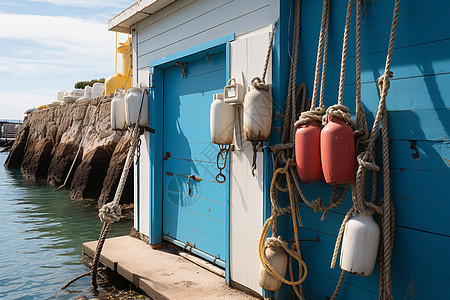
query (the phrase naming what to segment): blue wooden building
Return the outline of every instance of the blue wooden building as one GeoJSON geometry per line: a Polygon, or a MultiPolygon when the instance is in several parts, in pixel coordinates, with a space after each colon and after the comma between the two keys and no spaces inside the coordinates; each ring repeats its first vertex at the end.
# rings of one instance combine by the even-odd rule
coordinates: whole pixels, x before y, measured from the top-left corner
{"type": "MultiPolygon", "coordinates": [[[[150,125],[156,132],[142,135],[141,155],[135,171],[135,227],[153,246],[166,241],[187,249],[224,269],[227,283],[260,295],[289,300],[291,289],[285,285],[277,294],[266,293],[258,285],[259,264],[258,245],[263,223],[271,214],[269,188],[272,177],[272,156],[268,150],[258,153],[256,177],[251,175],[252,145],[244,140],[239,129],[235,131],[234,147],[225,170],[226,183],[217,183],[215,177],[218,171],[216,164],[217,145],[211,143],[209,126],[210,108],[213,94],[222,92],[229,78],[235,78],[247,88],[252,78],[261,75],[274,23],[278,20],[266,82],[271,83],[274,104],[273,131],[267,146],[279,143],[281,122],[287,91],[293,36],[294,0],[271,1],[267,0],[140,0],[110,20],[109,30],[132,34],[133,62],[133,85],[146,84],[150,87],[150,125]],[[202,181],[189,180],[190,175],[201,177],[202,181]]],[[[426,1],[411,0],[401,2],[391,69],[393,75],[387,100],[390,146],[391,199],[396,208],[395,239],[392,261],[392,294],[395,299],[444,299],[450,293],[450,223],[449,219],[450,147],[450,5],[444,1],[426,1]]],[[[333,293],[340,274],[340,268],[329,269],[335,241],[343,218],[352,204],[350,192],[338,209],[330,210],[325,220],[321,222],[321,214],[301,203],[300,212],[303,224],[299,231],[302,256],[308,267],[308,275],[303,285],[305,299],[323,299],[333,293]]],[[[370,127],[376,114],[379,96],[376,80],[383,74],[395,0],[363,1],[363,17],[361,21],[361,60],[362,102],[370,127]]],[[[322,1],[303,0],[301,4],[297,83],[306,82],[307,96],[311,97],[322,12],[322,1]]],[[[324,103],[327,107],[337,102],[343,36],[347,4],[346,0],[331,0],[329,21],[328,56],[324,103]]],[[[378,299],[379,277],[379,263],[370,277],[347,274],[337,299],[378,299]]],[[[344,104],[355,114],[355,15],[353,11],[350,33],[345,83],[344,104]]],[[[332,188],[324,182],[302,185],[307,198],[329,198],[332,188]]],[[[278,232],[290,241],[293,234],[290,217],[279,217],[278,232]]],[[[379,179],[379,189],[382,196],[382,183],[379,179]]]]}

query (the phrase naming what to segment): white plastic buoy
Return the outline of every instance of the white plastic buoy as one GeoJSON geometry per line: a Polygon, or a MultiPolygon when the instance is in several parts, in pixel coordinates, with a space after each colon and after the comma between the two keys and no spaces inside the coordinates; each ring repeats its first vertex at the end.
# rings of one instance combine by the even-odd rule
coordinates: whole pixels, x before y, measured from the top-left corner
{"type": "Polygon", "coordinates": [[[256,142],[267,141],[269,138],[271,130],[272,112],[272,107],[273,103],[270,90],[268,91],[254,88],[250,90],[249,86],[249,92],[245,95],[244,104],[244,115],[243,119],[244,127],[244,136],[246,140],[256,142]]]}
{"type": "Polygon", "coordinates": [[[233,141],[234,126],[235,116],[235,108],[236,107],[224,102],[224,93],[218,94],[213,94],[213,101],[211,104],[210,117],[210,121],[211,139],[213,143],[221,145],[230,145],[233,141]]]}
{"type": "Polygon", "coordinates": [[[121,89],[117,89],[111,102],[111,129],[116,130],[123,130],[127,129],[126,121],[125,108],[125,91],[121,89]]]}
{"type": "MultiPolygon", "coordinates": [[[[269,262],[279,275],[284,278],[286,271],[288,258],[284,250],[281,246],[272,246],[265,249],[265,254],[269,262]]],[[[267,272],[267,271],[262,264],[260,264],[259,281],[259,285],[263,288],[270,291],[277,291],[281,288],[282,282],[267,272]]],[[[270,241],[271,237],[266,240],[270,241]]]]}
{"type": "Polygon", "coordinates": [[[91,97],[94,98],[103,95],[104,88],[105,84],[103,83],[98,83],[98,82],[93,84],[91,97]]]}
{"type": "Polygon", "coordinates": [[[149,126],[149,107],[148,98],[142,99],[142,95],[143,89],[136,87],[128,89],[125,98],[126,107],[125,105],[126,121],[127,125],[131,127],[136,124],[138,119],[138,115],[140,114],[139,123],[140,126],[149,126]]]}
{"type": "Polygon", "coordinates": [[[362,276],[370,276],[373,271],[375,265],[379,243],[380,235],[380,230],[378,225],[371,216],[359,214],[348,221],[345,227],[342,244],[340,259],[340,266],[342,270],[362,276]]]}
{"type": "Polygon", "coordinates": [[[232,78],[228,80],[227,84],[224,88],[224,99],[223,97],[224,102],[229,103],[233,103],[238,104],[243,103],[244,99],[244,87],[241,83],[237,83],[235,78],[232,78]]]}

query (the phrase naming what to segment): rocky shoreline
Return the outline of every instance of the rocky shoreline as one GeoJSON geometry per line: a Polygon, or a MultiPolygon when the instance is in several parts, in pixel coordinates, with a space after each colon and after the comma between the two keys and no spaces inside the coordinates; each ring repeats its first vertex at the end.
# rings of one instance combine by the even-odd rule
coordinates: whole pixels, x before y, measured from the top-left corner
{"type": "MultiPolygon", "coordinates": [[[[65,103],[60,106],[30,113],[25,119],[17,134],[5,164],[5,168],[20,169],[27,179],[46,179],[50,185],[59,186],[63,184],[81,143],[80,153],[65,187],[70,189],[70,197],[75,200],[86,199],[96,199],[99,206],[112,201],[115,193],[126,158],[131,135],[128,131],[123,132],[111,130],[110,121],[110,115],[112,95],[87,99],[82,99],[72,103],[65,103]]],[[[133,202],[133,170],[131,168],[121,200],[121,204],[133,202]]]]}

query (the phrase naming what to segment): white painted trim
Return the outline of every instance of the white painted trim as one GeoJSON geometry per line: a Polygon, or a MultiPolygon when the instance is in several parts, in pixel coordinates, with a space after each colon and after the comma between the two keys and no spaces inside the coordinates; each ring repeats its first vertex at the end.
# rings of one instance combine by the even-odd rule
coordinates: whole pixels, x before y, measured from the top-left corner
{"type": "Polygon", "coordinates": [[[131,33],[131,26],[135,24],[144,19],[150,15],[155,13],[163,8],[176,1],[177,0],[141,0],[136,2],[132,5],[121,12],[108,21],[108,30],[113,31],[127,33],[131,33]]]}

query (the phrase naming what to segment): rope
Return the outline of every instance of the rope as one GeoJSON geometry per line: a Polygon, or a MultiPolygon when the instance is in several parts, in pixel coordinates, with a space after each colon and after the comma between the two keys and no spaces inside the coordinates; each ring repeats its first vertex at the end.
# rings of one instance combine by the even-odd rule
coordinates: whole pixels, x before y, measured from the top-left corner
{"type": "Polygon", "coordinates": [[[351,116],[349,112],[348,108],[343,105],[344,84],[345,80],[345,74],[346,64],[348,45],[349,34],[350,28],[351,15],[353,4],[353,0],[349,0],[347,8],[346,19],[343,41],[340,76],[338,98],[338,103],[335,105],[329,107],[326,112],[326,116],[323,117],[323,125],[326,125],[328,121],[328,116],[332,116],[337,117],[342,119],[351,126],[353,125],[353,121],[351,120],[351,116]]]}
{"type": "MultiPolygon", "coordinates": [[[[71,280],[62,287],[61,286],[60,291],[65,289],[71,284],[79,279],[89,275],[92,273],[90,272],[86,272],[86,273],[79,275],[71,280]]],[[[98,268],[99,272],[100,271],[106,270],[106,268],[98,268]]]]}
{"type": "Polygon", "coordinates": [[[72,163],[67,175],[63,184],[53,191],[55,192],[65,187],[76,162],[80,152],[81,152],[81,147],[89,132],[89,127],[94,123],[96,119],[95,116],[96,116],[103,101],[103,98],[97,105],[88,125],[85,133],[79,143],[78,148],[78,149],[72,163]]]}
{"type": "Polygon", "coordinates": [[[139,125],[139,121],[141,114],[144,99],[144,95],[149,91],[146,88],[142,93],[141,104],[138,115],[136,124],[133,130],[130,145],[125,163],[113,201],[104,205],[99,210],[99,218],[104,223],[96,249],[91,271],[91,283],[95,290],[97,286],[96,280],[97,270],[101,252],[108,233],[110,228],[113,223],[120,220],[121,216],[121,211],[119,203],[125,186],[129,171],[133,165],[133,161],[135,152],[140,140],[141,128],[139,125]]]}
{"type": "MultiPolygon", "coordinates": [[[[355,183],[352,186],[352,199],[354,204],[345,217],[340,227],[332,259],[331,268],[335,265],[345,226],[352,214],[357,211],[360,213],[370,215],[375,211],[380,214],[379,222],[381,231],[380,254],[380,277],[379,296],[380,300],[392,299],[391,270],[391,263],[394,240],[395,222],[394,206],[390,199],[390,190],[389,145],[386,100],[390,84],[389,80],[393,75],[390,70],[399,12],[400,0],[395,1],[391,31],[384,73],[378,78],[377,82],[380,92],[380,98],[376,116],[370,135],[361,102],[360,57],[360,38],[361,0],[357,0],[356,43],[356,69],[357,73],[356,80],[357,87],[356,91],[357,129],[355,133],[357,140],[357,153],[358,169],[355,183]],[[380,170],[375,161],[375,143],[378,137],[380,122],[382,126],[381,130],[382,138],[383,183],[384,197],[375,205],[377,190],[376,172],[380,170]],[[366,201],[366,170],[372,171],[372,194],[370,202],[366,201]]],[[[332,298],[336,297],[342,283],[344,270],[332,298]]]]}
{"type": "Polygon", "coordinates": [[[301,258],[298,234],[297,219],[297,213],[295,209],[290,209],[297,205],[297,202],[294,196],[292,189],[289,172],[288,173],[289,163],[284,168],[280,168],[275,171],[271,186],[271,195],[276,188],[274,183],[279,173],[280,174],[284,174],[287,182],[287,191],[289,192],[290,204],[289,209],[285,208],[286,212],[288,209],[292,215],[292,220],[294,232],[294,239],[295,241],[290,250],[287,243],[282,241],[280,236],[279,238],[272,237],[266,241],[266,240],[272,221],[276,219],[277,215],[272,215],[264,224],[259,243],[259,257],[262,264],[269,274],[286,284],[293,286],[294,290],[299,298],[303,300],[303,297],[297,288],[306,279],[307,273],[307,267],[305,263],[301,258]],[[269,247],[282,247],[290,255],[289,266],[291,281],[287,280],[280,275],[273,267],[267,259],[265,253],[265,249],[269,247]],[[296,259],[299,263],[299,280],[294,281],[294,279],[292,268],[292,257],[296,259]]]}
{"type": "MultiPolygon", "coordinates": [[[[251,81],[251,85],[256,89],[258,90],[262,90],[268,92],[270,91],[270,85],[266,84],[265,79],[268,67],[269,60],[271,55],[274,37],[276,29],[278,24],[278,20],[277,20],[274,25],[269,42],[269,45],[267,50],[266,55],[264,66],[263,68],[262,79],[258,77],[254,77],[251,81]]],[[[256,162],[258,147],[260,143],[253,141],[252,144],[253,149],[252,168],[251,167],[252,176],[255,177],[255,171],[257,167],[256,162]]]]}

